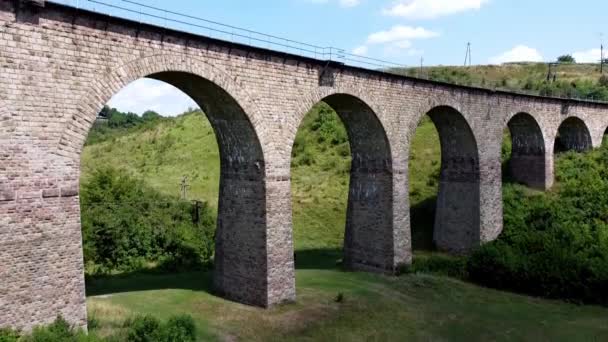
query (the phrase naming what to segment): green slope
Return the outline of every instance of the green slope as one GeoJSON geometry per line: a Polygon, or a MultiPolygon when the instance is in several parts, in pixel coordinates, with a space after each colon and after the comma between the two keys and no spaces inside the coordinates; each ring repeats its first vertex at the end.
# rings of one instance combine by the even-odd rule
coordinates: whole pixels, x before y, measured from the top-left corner
{"type": "Polygon", "coordinates": [[[595,64],[561,64],[551,67],[551,72],[547,63],[508,63],[501,65],[479,65],[468,67],[460,66],[437,66],[418,68],[396,69],[391,71],[401,74],[456,84],[503,90],[522,92],[551,96],[568,97],[608,101],[608,76],[601,77],[599,65],[595,64]]]}
{"type": "Polygon", "coordinates": [[[171,315],[188,313],[196,320],[200,341],[482,341],[602,341],[608,339],[608,309],[590,306],[578,306],[561,302],[543,300],[486,289],[452,279],[420,274],[391,278],[371,274],[342,272],[336,269],[297,271],[297,303],[264,310],[227,301],[210,294],[210,273],[185,273],[174,275],[140,275],[105,280],[87,284],[89,319],[94,319],[98,327],[91,331],[102,336],[120,328],[120,322],[134,314],[152,314],[166,320],[171,315]],[[344,301],[339,303],[335,300],[341,292],[344,301]]]}

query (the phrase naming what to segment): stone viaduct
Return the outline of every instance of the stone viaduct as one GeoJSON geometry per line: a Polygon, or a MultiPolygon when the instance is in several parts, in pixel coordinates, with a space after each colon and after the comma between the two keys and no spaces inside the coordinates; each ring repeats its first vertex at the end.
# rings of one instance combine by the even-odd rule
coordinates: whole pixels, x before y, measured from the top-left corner
{"type": "Polygon", "coordinates": [[[102,106],[121,88],[143,76],[174,84],[198,103],[210,119],[220,147],[221,175],[214,281],[218,293],[235,301],[265,307],[295,299],[290,173],[291,150],[298,126],[310,107],[323,100],[337,111],[347,128],[352,150],[352,166],[344,249],[344,262],[349,269],[392,274],[398,266],[412,262],[408,193],[408,165],[410,141],[420,120],[428,113],[441,135],[442,163],[435,232],[436,244],[444,250],[460,253],[498,237],[502,229],[501,146],[504,130],[509,127],[513,141],[512,171],[518,181],[546,190],[553,184],[553,148],[584,150],[600,145],[608,122],[608,104],[538,97],[433,82],[216,40],[50,3],[40,9],[11,0],[0,0],[0,326],[30,327],[53,320],[59,313],[79,326],[87,326],[79,200],[80,157],[87,134],[102,106]]]}

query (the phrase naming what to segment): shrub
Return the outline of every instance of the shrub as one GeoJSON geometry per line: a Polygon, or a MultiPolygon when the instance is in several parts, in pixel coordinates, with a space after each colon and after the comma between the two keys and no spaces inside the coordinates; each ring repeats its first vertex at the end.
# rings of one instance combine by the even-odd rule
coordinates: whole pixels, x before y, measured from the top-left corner
{"type": "Polygon", "coordinates": [[[166,323],[162,324],[154,317],[148,315],[144,316],[137,316],[125,322],[124,327],[126,329],[125,340],[131,342],[194,342],[196,339],[196,328],[195,323],[191,316],[186,315],[176,316],[169,319],[166,323]]]}
{"type": "Polygon", "coordinates": [[[192,216],[192,204],[178,199],[162,195],[144,185],[143,181],[135,179],[113,168],[103,168],[94,171],[91,176],[81,187],[82,220],[85,259],[88,265],[98,265],[88,267],[89,272],[102,273],[114,270],[131,271],[139,269],[150,263],[156,263],[167,269],[177,269],[202,267],[209,263],[213,254],[214,219],[210,209],[204,204],[200,211],[200,221],[194,224],[192,216]]]}
{"type": "Polygon", "coordinates": [[[173,342],[194,342],[196,339],[196,326],[194,321],[192,317],[187,315],[182,315],[171,318],[163,327],[158,336],[160,341],[173,342]]]}
{"type": "Polygon", "coordinates": [[[160,322],[155,318],[146,314],[145,316],[137,316],[126,321],[125,320],[124,326],[127,330],[126,334],[126,340],[134,342],[149,342],[156,341],[155,337],[159,334],[161,326],[160,322]]]}
{"type": "Polygon", "coordinates": [[[471,255],[467,264],[467,270],[471,279],[486,286],[517,291],[544,297],[566,299],[572,301],[608,305],[608,294],[605,290],[608,286],[608,207],[608,148],[604,148],[584,154],[568,153],[557,159],[556,178],[560,183],[558,192],[532,196],[527,195],[523,187],[510,185],[504,187],[504,231],[498,240],[484,246],[471,255]]]}
{"type": "Polygon", "coordinates": [[[19,332],[11,329],[5,328],[1,328],[0,331],[0,342],[16,342],[19,340],[20,334],[19,332]]]}
{"type": "Polygon", "coordinates": [[[80,329],[77,329],[71,326],[66,320],[61,317],[57,317],[57,319],[51,324],[47,326],[40,326],[33,329],[30,335],[23,336],[18,341],[29,342],[59,342],[98,341],[98,339],[93,335],[88,336],[85,332],[80,329]]]}
{"type": "MultiPolygon", "coordinates": [[[[93,342],[97,341],[128,342],[194,342],[196,339],[196,326],[192,317],[187,315],[183,315],[171,317],[166,323],[162,323],[153,316],[145,315],[141,315],[126,320],[123,324],[123,330],[114,335],[103,338],[96,336],[94,330],[87,334],[80,329],[75,329],[63,318],[59,317],[51,324],[47,326],[41,326],[35,327],[29,335],[20,336],[19,332],[8,329],[0,329],[0,342],[93,342]]],[[[93,327],[88,327],[93,330],[93,327]]]]}

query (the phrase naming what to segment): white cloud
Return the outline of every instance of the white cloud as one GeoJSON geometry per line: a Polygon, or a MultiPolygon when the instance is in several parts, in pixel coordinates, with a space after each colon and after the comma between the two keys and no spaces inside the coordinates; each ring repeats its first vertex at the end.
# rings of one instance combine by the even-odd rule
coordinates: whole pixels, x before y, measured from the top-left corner
{"type": "Polygon", "coordinates": [[[537,50],[524,45],[518,45],[512,49],[490,59],[490,64],[499,64],[511,62],[542,62],[543,60],[541,53],[537,50]]]}
{"type": "Polygon", "coordinates": [[[368,47],[364,45],[362,45],[353,49],[352,53],[356,55],[364,56],[367,55],[368,51],[368,47]]]}
{"type": "Polygon", "coordinates": [[[164,116],[174,116],[182,113],[190,107],[198,108],[198,105],[189,97],[178,89],[167,83],[151,79],[142,78],[129,84],[116,94],[112,98],[108,103],[109,106],[116,108],[121,111],[141,114],[147,110],[153,110],[164,116]]]}
{"type": "Polygon", "coordinates": [[[402,56],[403,50],[407,50],[406,54],[409,56],[413,56],[422,54],[421,51],[413,48],[413,40],[426,39],[437,37],[441,34],[421,27],[414,27],[401,25],[397,25],[388,30],[375,32],[369,35],[366,40],[366,43],[353,49],[353,54],[360,55],[367,55],[370,45],[384,45],[384,56],[402,56]]]}
{"type": "Polygon", "coordinates": [[[439,36],[438,32],[431,31],[421,27],[413,27],[400,25],[396,25],[389,30],[376,32],[369,35],[367,39],[367,44],[377,44],[394,43],[398,42],[401,44],[406,45],[408,44],[404,42],[408,42],[415,39],[425,39],[439,36]]]}
{"type": "MultiPolygon", "coordinates": [[[[592,49],[585,51],[581,51],[573,53],[572,55],[575,59],[577,63],[597,63],[600,61],[601,55],[601,50],[599,49],[592,49]]],[[[606,58],[606,56],[603,57],[606,58]]]]}
{"type": "Polygon", "coordinates": [[[485,4],[489,2],[489,0],[397,0],[389,7],[384,9],[383,12],[385,15],[401,17],[409,19],[431,19],[435,18],[472,10],[478,10],[485,4]]]}

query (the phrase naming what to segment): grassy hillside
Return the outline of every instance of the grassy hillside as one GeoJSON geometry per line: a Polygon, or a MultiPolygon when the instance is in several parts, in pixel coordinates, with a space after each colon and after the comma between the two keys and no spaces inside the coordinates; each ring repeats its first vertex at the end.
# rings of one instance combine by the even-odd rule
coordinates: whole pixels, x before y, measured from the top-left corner
{"type": "Polygon", "coordinates": [[[602,78],[597,64],[561,64],[552,67],[551,76],[548,80],[549,66],[544,63],[509,63],[502,65],[483,65],[467,67],[449,66],[437,66],[421,68],[411,68],[392,71],[406,75],[456,84],[522,92],[553,96],[581,98],[608,101],[608,77],[602,78]]]}
{"type": "Polygon", "coordinates": [[[578,306],[561,302],[536,299],[482,288],[453,279],[420,274],[392,278],[370,274],[343,272],[337,269],[299,269],[297,274],[298,303],[266,310],[250,307],[227,301],[210,294],[210,273],[186,273],[171,275],[139,275],[101,280],[87,284],[89,319],[95,322],[94,333],[104,335],[121,328],[121,321],[135,314],[146,313],[165,319],[172,315],[188,313],[196,320],[200,341],[493,341],[600,341],[608,339],[608,309],[589,306],[578,306]],[[341,292],[342,302],[335,301],[341,292]]]}

